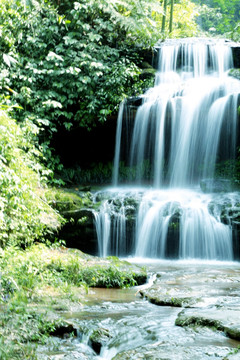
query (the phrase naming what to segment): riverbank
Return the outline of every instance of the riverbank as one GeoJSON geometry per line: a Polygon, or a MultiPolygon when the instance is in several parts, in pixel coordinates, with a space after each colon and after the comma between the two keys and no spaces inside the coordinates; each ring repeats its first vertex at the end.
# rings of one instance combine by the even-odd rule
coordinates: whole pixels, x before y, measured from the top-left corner
{"type": "Polygon", "coordinates": [[[50,336],[55,335],[62,337],[76,334],[76,329],[62,318],[62,312],[73,308],[81,308],[90,287],[123,288],[145,283],[147,275],[144,269],[120,260],[115,257],[103,259],[85,254],[80,251],[59,246],[49,248],[41,243],[24,251],[13,248],[9,248],[0,252],[0,352],[1,360],[26,359],[37,359],[36,350],[39,345],[45,343],[50,336]]]}

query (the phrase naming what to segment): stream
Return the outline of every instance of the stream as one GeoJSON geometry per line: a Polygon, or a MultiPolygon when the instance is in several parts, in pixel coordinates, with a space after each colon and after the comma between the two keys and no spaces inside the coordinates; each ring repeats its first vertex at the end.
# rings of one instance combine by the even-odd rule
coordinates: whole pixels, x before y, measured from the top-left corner
{"type": "MultiPolygon", "coordinates": [[[[232,339],[222,331],[217,331],[214,327],[202,326],[176,326],[175,322],[180,312],[185,311],[204,311],[212,313],[221,310],[221,322],[227,321],[227,311],[236,311],[236,316],[231,326],[240,328],[240,321],[237,317],[240,309],[240,267],[238,262],[170,261],[149,261],[145,260],[139,263],[147,268],[149,275],[149,283],[145,285],[128,289],[90,289],[85,298],[85,303],[81,309],[62,312],[63,317],[72,323],[78,328],[78,336],[65,339],[52,338],[50,344],[39,348],[39,359],[57,360],[62,359],[68,360],[77,359],[115,360],[126,359],[147,359],[151,360],[164,359],[174,360],[203,359],[240,359],[240,354],[233,354],[240,345],[240,341],[232,339]],[[161,287],[161,292],[165,292],[165,287],[171,288],[166,293],[176,290],[176,294],[180,297],[191,289],[191,298],[196,300],[191,306],[187,305],[182,307],[154,305],[139,293],[149,290],[157,284],[161,287]],[[100,329],[102,336],[102,346],[95,352],[90,345],[89,338],[92,332],[100,329]],[[223,317],[226,312],[226,319],[223,317]]],[[[127,259],[137,263],[137,259],[127,259]]]]}

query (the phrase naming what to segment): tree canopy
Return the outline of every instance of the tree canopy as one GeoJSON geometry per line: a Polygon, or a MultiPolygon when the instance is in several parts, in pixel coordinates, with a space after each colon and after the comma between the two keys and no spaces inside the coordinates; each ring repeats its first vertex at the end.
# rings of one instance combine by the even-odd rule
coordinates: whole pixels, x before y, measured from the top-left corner
{"type": "MultiPolygon", "coordinates": [[[[240,22],[240,4],[239,0],[207,0],[203,2],[202,0],[193,0],[193,2],[199,5],[199,24],[204,31],[210,31],[211,33],[222,34],[228,34],[238,32],[238,39],[240,38],[240,33],[238,29],[240,22]]],[[[237,36],[235,33],[234,36],[237,36]]]]}

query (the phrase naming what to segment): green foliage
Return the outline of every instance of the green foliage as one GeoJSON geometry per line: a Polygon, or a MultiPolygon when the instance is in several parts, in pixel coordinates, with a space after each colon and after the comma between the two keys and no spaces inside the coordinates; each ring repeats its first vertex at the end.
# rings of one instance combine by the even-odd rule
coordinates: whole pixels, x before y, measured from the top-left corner
{"type": "MultiPolygon", "coordinates": [[[[83,268],[79,266],[79,262],[74,261],[62,271],[62,275],[66,281],[70,282],[77,286],[84,284],[90,287],[119,288],[127,287],[137,285],[135,278],[135,274],[130,271],[121,271],[114,266],[104,267],[106,266],[95,266],[91,267],[83,268]]],[[[52,263],[51,266],[55,266],[52,263]]]]}
{"type": "MultiPolygon", "coordinates": [[[[16,244],[20,246],[27,246],[33,243],[34,240],[41,240],[47,234],[48,230],[44,219],[48,216],[53,216],[53,210],[42,200],[38,194],[38,189],[43,181],[46,174],[45,169],[39,165],[39,158],[41,155],[32,144],[31,139],[31,126],[29,127],[27,121],[21,129],[5,112],[1,111],[0,114],[0,246],[4,247],[11,244],[16,244]]],[[[58,217],[54,214],[56,221],[58,217]]]]}
{"type": "MultiPolygon", "coordinates": [[[[116,113],[120,102],[126,97],[135,93],[140,93],[149,86],[149,78],[145,78],[141,67],[143,50],[150,49],[161,36],[161,24],[163,11],[161,2],[157,0],[148,1],[144,0],[81,0],[77,2],[40,0],[36,1],[5,0],[0,3],[0,15],[2,22],[0,28],[0,49],[3,56],[0,62],[0,86],[2,101],[7,105],[16,104],[14,117],[20,122],[26,121],[32,124],[36,132],[36,142],[40,144],[39,150],[43,153],[45,163],[48,168],[61,171],[62,167],[51,146],[51,140],[54,134],[62,129],[73,130],[81,125],[90,129],[99,121],[106,121],[110,115],[116,113]]],[[[173,36],[188,36],[196,34],[196,26],[194,22],[195,11],[191,2],[187,0],[181,0],[174,6],[174,21],[173,36]]]]}
{"type": "MultiPolygon", "coordinates": [[[[42,1],[39,5],[33,8],[26,7],[12,0],[8,0],[0,6],[0,13],[6,21],[6,25],[2,26],[2,42],[0,47],[4,55],[1,72],[1,81],[2,89],[8,96],[11,92],[12,100],[20,104],[24,110],[18,113],[19,120],[28,117],[38,126],[48,130],[49,136],[58,130],[58,126],[63,126],[68,130],[77,125],[92,127],[96,118],[102,121],[106,120],[107,116],[114,112],[122,98],[138,90],[139,76],[141,72],[138,66],[139,62],[136,46],[133,42],[151,41],[150,30],[145,29],[144,24],[149,24],[144,13],[146,6],[142,9],[138,2],[131,2],[126,9],[125,2],[107,2],[103,0],[91,0],[72,3],[62,14],[48,4],[42,1]],[[142,22],[135,24],[134,17],[143,18],[142,22]]],[[[151,13],[148,5],[148,14],[151,13]]]]}
{"type": "MultiPolygon", "coordinates": [[[[182,0],[175,2],[174,6],[167,6],[165,23],[164,28],[166,29],[160,37],[173,37],[171,38],[188,37],[197,36],[199,32],[196,20],[199,14],[198,9],[192,1],[186,0],[182,0]],[[173,8],[173,14],[170,13],[173,8]],[[172,23],[171,25],[171,19],[173,16],[172,23]]],[[[161,21],[162,23],[162,16],[160,16],[161,21]]],[[[164,2],[162,1],[162,2],[164,6],[164,2]]]]}
{"type": "Polygon", "coordinates": [[[68,259],[67,261],[63,261],[58,258],[50,260],[52,261],[47,265],[47,269],[51,271],[54,274],[58,274],[58,282],[60,277],[61,283],[69,283],[76,286],[103,287],[110,288],[121,288],[126,287],[133,286],[137,284],[136,275],[133,271],[129,270],[123,270],[119,269],[114,265],[101,265],[89,264],[87,267],[79,261],[79,257],[73,256],[68,259]]]}
{"type": "Polygon", "coordinates": [[[68,184],[107,184],[111,183],[112,179],[112,163],[109,163],[105,164],[98,162],[100,163],[95,163],[90,165],[88,169],[82,169],[81,167],[77,166],[73,168],[65,168],[61,173],[61,177],[67,185],[68,184]]]}
{"type": "Polygon", "coordinates": [[[199,5],[199,23],[201,27],[204,31],[209,31],[218,34],[229,34],[233,32],[236,27],[237,23],[239,22],[240,6],[239,0],[208,0],[203,3],[201,0],[192,0],[199,5]]]}
{"type": "Polygon", "coordinates": [[[229,36],[233,41],[240,42],[240,20],[229,34],[229,36]]]}
{"type": "MultiPolygon", "coordinates": [[[[65,183],[70,185],[77,184],[108,184],[112,182],[112,163],[102,164],[104,163],[92,163],[88,169],[83,169],[77,165],[73,168],[66,168],[61,172],[61,176],[65,183]]],[[[125,165],[124,162],[120,162],[119,167],[119,178],[120,182],[131,181],[136,181],[137,179],[144,178],[145,180],[149,180],[153,178],[153,170],[149,160],[144,160],[141,164],[134,166],[130,167],[125,165]]]]}
{"type": "Polygon", "coordinates": [[[35,294],[49,287],[55,287],[58,292],[64,292],[67,284],[70,286],[86,287],[85,286],[114,287],[127,287],[135,285],[138,281],[139,275],[147,275],[143,272],[136,273],[130,266],[123,262],[109,259],[102,262],[77,250],[73,252],[61,247],[48,248],[43,244],[38,244],[31,247],[24,251],[11,247],[0,251],[0,283],[1,295],[0,302],[13,301],[20,298],[27,301],[33,298],[35,294]]]}

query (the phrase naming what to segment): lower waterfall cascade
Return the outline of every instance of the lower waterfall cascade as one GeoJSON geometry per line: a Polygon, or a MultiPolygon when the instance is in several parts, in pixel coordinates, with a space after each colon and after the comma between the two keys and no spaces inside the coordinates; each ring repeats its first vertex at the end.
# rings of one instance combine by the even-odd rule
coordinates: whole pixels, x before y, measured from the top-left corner
{"type": "Polygon", "coordinates": [[[138,98],[139,106],[135,107],[127,100],[120,105],[117,128],[112,188],[96,194],[96,201],[102,200],[100,210],[94,214],[98,241],[99,255],[104,257],[110,255],[143,257],[165,259],[183,259],[220,260],[233,261],[238,244],[233,239],[233,230],[237,223],[234,219],[233,213],[240,212],[240,194],[231,190],[230,181],[222,178],[216,179],[216,165],[218,161],[226,162],[235,158],[238,144],[238,111],[240,92],[240,81],[228,75],[228,71],[233,67],[233,63],[231,47],[223,40],[185,39],[180,42],[168,40],[158,46],[158,66],[155,77],[155,85],[138,98]],[[129,170],[127,180],[122,184],[120,169],[123,163],[129,170]]]}

